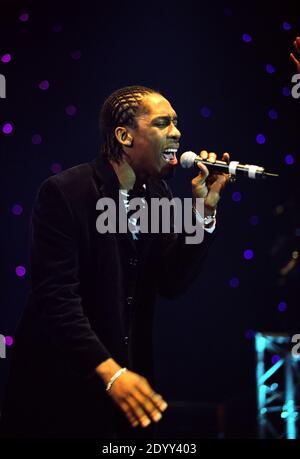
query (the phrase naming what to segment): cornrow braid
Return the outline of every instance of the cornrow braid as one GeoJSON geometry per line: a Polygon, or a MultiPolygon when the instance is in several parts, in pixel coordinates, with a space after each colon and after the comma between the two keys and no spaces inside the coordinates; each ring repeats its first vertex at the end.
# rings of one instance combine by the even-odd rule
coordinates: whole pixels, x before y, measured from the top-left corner
{"type": "Polygon", "coordinates": [[[101,152],[105,157],[116,161],[120,161],[122,157],[122,147],[116,138],[115,133],[116,127],[121,126],[136,127],[136,122],[135,117],[138,110],[141,105],[142,99],[147,95],[160,92],[153,89],[142,86],[129,86],[117,90],[110,95],[105,101],[102,107],[100,115],[100,127],[103,137],[103,142],[101,146],[101,152]]]}

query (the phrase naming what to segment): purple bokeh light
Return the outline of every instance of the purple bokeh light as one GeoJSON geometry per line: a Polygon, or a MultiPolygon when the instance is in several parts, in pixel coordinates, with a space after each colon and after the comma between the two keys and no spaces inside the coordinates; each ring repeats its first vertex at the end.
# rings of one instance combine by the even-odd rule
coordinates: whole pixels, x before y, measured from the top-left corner
{"type": "Polygon", "coordinates": [[[272,74],[276,72],[276,71],[275,67],[271,64],[266,64],[265,68],[267,73],[272,74]]]}
{"type": "Polygon", "coordinates": [[[70,53],[72,59],[77,60],[79,60],[81,58],[82,54],[80,50],[75,50],[70,53]]]}
{"type": "Polygon", "coordinates": [[[42,139],[41,135],[37,134],[34,134],[32,137],[32,143],[35,145],[41,144],[42,143],[42,139]]]}
{"type": "Polygon", "coordinates": [[[209,118],[210,117],[212,112],[211,109],[205,106],[203,107],[202,107],[200,111],[202,116],[202,117],[207,118],[209,118]]]}
{"type": "Polygon", "coordinates": [[[251,225],[255,226],[259,223],[259,219],[258,216],[254,215],[250,217],[250,221],[249,219],[251,225]]]}
{"type": "Polygon", "coordinates": [[[261,145],[265,143],[266,141],[266,139],[264,135],[262,134],[258,134],[256,138],[256,142],[261,145]]]}
{"type": "Polygon", "coordinates": [[[282,26],[284,30],[288,31],[292,29],[292,25],[289,23],[285,21],[286,22],[283,22],[282,26]]]}
{"type": "Polygon", "coordinates": [[[3,63],[7,63],[11,61],[11,55],[9,53],[5,53],[7,54],[2,55],[1,60],[3,63]]]}
{"type": "Polygon", "coordinates": [[[76,114],[77,110],[77,108],[73,105],[68,105],[65,109],[66,114],[68,114],[70,116],[74,116],[76,114]]]}
{"type": "Polygon", "coordinates": [[[286,311],[287,307],[287,303],[283,301],[278,304],[277,308],[279,312],[282,312],[286,311]]]}
{"type": "Polygon", "coordinates": [[[237,192],[233,192],[232,195],[232,200],[235,202],[240,202],[242,198],[242,196],[240,192],[236,191],[237,192]]]}
{"type": "Polygon", "coordinates": [[[293,155],[289,154],[285,156],[285,163],[288,165],[293,165],[295,161],[293,155]]]}
{"type": "Polygon", "coordinates": [[[254,254],[252,250],[250,249],[246,249],[244,252],[244,259],[249,260],[253,258],[254,254]]]}
{"type": "Polygon", "coordinates": [[[13,130],[13,126],[9,123],[5,123],[2,128],[2,132],[5,134],[10,134],[13,130]]]}
{"type": "Polygon", "coordinates": [[[231,288],[238,288],[240,284],[240,282],[238,278],[237,277],[233,277],[232,279],[231,277],[229,284],[231,288]]]}
{"type": "Polygon", "coordinates": [[[247,43],[251,42],[252,40],[252,36],[246,33],[244,33],[242,37],[243,41],[247,43]]]}
{"type": "Polygon", "coordinates": [[[281,358],[279,355],[273,355],[271,360],[273,365],[275,365],[279,360],[280,362],[281,358]]]}
{"type": "Polygon", "coordinates": [[[269,118],[273,120],[278,119],[278,112],[274,109],[270,109],[268,113],[269,118]]]}
{"type": "Polygon", "coordinates": [[[291,91],[289,87],[283,87],[282,89],[282,93],[285,97],[289,97],[291,95],[291,91]]]}
{"type": "Polygon", "coordinates": [[[245,331],[245,335],[246,339],[250,340],[250,339],[254,338],[255,334],[254,330],[250,329],[249,329],[245,331]]]}
{"type": "Polygon", "coordinates": [[[62,171],[62,167],[61,164],[57,163],[53,163],[50,168],[51,170],[54,174],[59,173],[62,171]]]}
{"type": "Polygon", "coordinates": [[[50,85],[49,86],[49,82],[48,80],[44,80],[39,83],[39,88],[42,90],[48,90],[50,85]]]}
{"type": "Polygon", "coordinates": [[[15,270],[17,276],[19,277],[23,277],[26,273],[26,271],[25,267],[21,266],[17,266],[15,270]]]}
{"type": "Polygon", "coordinates": [[[13,338],[10,336],[5,336],[5,345],[8,346],[12,346],[13,342],[13,338]]]}
{"type": "Polygon", "coordinates": [[[23,213],[23,209],[22,205],[18,204],[14,204],[16,205],[13,205],[12,209],[12,213],[17,216],[21,215],[23,213]]]}
{"type": "Polygon", "coordinates": [[[28,13],[24,13],[20,15],[19,18],[20,21],[24,22],[28,21],[29,17],[29,14],[28,13]]]}

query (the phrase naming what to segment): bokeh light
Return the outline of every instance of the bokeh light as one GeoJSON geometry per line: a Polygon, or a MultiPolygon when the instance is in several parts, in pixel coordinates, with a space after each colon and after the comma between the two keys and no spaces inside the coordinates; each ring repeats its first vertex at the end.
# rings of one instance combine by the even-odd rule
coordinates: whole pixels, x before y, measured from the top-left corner
{"type": "Polygon", "coordinates": [[[5,134],[9,134],[13,131],[13,127],[12,124],[8,123],[5,123],[2,128],[2,132],[5,134]]]}
{"type": "Polygon", "coordinates": [[[285,156],[285,163],[288,165],[293,165],[295,161],[293,155],[291,154],[289,154],[285,156]]]}
{"type": "Polygon", "coordinates": [[[285,21],[286,22],[283,22],[282,26],[284,30],[288,31],[292,29],[292,25],[289,23],[285,21]]]}
{"type": "Polygon", "coordinates": [[[291,91],[289,87],[283,87],[282,89],[282,93],[285,97],[289,97],[291,95],[291,91]]]}
{"type": "Polygon", "coordinates": [[[237,277],[233,277],[232,279],[231,277],[229,284],[231,288],[235,288],[239,287],[240,283],[239,279],[237,277]]]}
{"type": "Polygon", "coordinates": [[[246,33],[244,33],[242,37],[243,41],[247,43],[251,42],[252,40],[252,36],[246,33]]]}
{"type": "Polygon", "coordinates": [[[58,173],[62,171],[62,167],[61,164],[57,163],[53,163],[51,166],[50,170],[51,168],[51,170],[54,174],[58,173]]]}
{"type": "Polygon", "coordinates": [[[74,116],[76,114],[77,110],[77,108],[73,105],[68,105],[65,109],[66,114],[68,114],[70,116],[74,116]]]}
{"type": "Polygon", "coordinates": [[[205,106],[201,108],[200,112],[202,116],[202,117],[207,118],[209,118],[210,117],[212,112],[211,109],[205,106]]]}
{"type": "Polygon", "coordinates": [[[50,85],[49,86],[49,81],[47,80],[42,80],[39,84],[39,88],[42,90],[48,90],[50,85]]]}
{"type": "Polygon", "coordinates": [[[81,58],[82,54],[80,50],[75,50],[70,53],[72,59],[77,60],[79,60],[81,58]]]}
{"type": "Polygon", "coordinates": [[[256,142],[261,145],[265,143],[266,141],[266,139],[264,135],[262,134],[258,134],[256,138],[256,142]]]}
{"type": "Polygon", "coordinates": [[[1,59],[2,63],[9,63],[11,60],[11,55],[7,53],[3,55],[2,55],[1,59]]]}
{"type": "Polygon", "coordinates": [[[283,301],[278,304],[277,308],[279,312],[282,312],[286,311],[287,307],[287,303],[283,301]]]}
{"type": "Polygon", "coordinates": [[[254,338],[255,334],[254,330],[250,329],[249,329],[245,331],[245,335],[246,339],[250,340],[250,339],[254,338]]]}
{"type": "Polygon", "coordinates": [[[271,64],[267,64],[265,67],[267,73],[272,74],[276,72],[276,71],[275,67],[271,64]]]}
{"type": "Polygon", "coordinates": [[[249,220],[250,224],[254,226],[258,225],[259,221],[259,217],[255,215],[252,215],[249,220]]]}
{"type": "Polygon", "coordinates": [[[22,22],[24,22],[28,21],[29,17],[29,14],[28,13],[24,13],[19,16],[19,20],[22,22]]]}
{"type": "Polygon", "coordinates": [[[17,266],[15,270],[16,274],[18,277],[22,277],[26,274],[26,270],[24,266],[17,266]]]}
{"type": "Polygon", "coordinates": [[[232,195],[232,200],[235,202],[240,202],[242,198],[242,196],[240,192],[236,191],[237,192],[233,192],[232,195]]]}
{"type": "Polygon", "coordinates": [[[278,112],[274,109],[270,109],[268,113],[269,118],[273,120],[278,119],[278,112]]]}
{"type": "Polygon", "coordinates": [[[17,204],[13,205],[13,206],[11,210],[14,215],[18,216],[22,214],[23,213],[23,209],[22,205],[18,204],[17,204]]]}
{"type": "Polygon", "coordinates": [[[13,344],[13,338],[10,336],[5,336],[5,345],[8,346],[12,346],[13,344]]]}
{"type": "Polygon", "coordinates": [[[243,257],[244,255],[244,259],[249,260],[253,258],[254,256],[254,252],[250,249],[246,249],[244,252],[243,257]]]}
{"type": "Polygon", "coordinates": [[[32,143],[35,145],[41,144],[42,143],[42,139],[41,135],[37,134],[34,134],[32,137],[32,143]]]}

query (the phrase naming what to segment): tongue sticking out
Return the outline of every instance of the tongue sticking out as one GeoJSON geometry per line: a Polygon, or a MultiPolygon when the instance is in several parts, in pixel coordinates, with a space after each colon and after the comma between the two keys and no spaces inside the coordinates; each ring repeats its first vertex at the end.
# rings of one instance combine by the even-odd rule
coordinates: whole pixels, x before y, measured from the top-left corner
{"type": "Polygon", "coordinates": [[[165,161],[172,165],[176,165],[177,163],[176,153],[175,151],[171,151],[167,150],[163,153],[163,157],[165,161]]]}

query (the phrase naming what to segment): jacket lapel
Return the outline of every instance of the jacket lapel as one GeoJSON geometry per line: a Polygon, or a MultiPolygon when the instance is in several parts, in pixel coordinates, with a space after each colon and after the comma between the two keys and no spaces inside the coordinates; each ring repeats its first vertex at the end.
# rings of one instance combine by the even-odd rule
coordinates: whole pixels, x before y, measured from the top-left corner
{"type": "MultiPolygon", "coordinates": [[[[102,157],[98,157],[91,163],[99,192],[100,196],[98,197],[108,197],[113,199],[116,204],[116,228],[120,227],[119,226],[119,183],[118,178],[115,172],[110,163],[106,159],[102,157]]],[[[125,233],[118,233],[118,237],[121,241],[125,242],[129,250],[136,252],[136,246],[134,242],[131,234],[129,230],[125,233]]]]}

